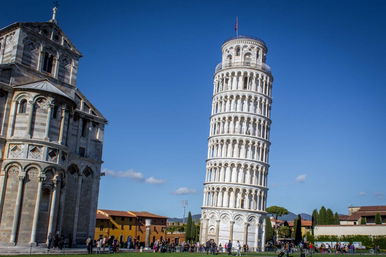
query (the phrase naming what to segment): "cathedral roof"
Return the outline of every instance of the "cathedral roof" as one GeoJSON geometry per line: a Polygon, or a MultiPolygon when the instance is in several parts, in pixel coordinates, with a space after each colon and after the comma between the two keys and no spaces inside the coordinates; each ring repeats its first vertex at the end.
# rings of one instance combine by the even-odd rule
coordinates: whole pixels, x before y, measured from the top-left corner
{"type": "Polygon", "coordinates": [[[25,28],[30,31],[34,33],[35,35],[39,35],[46,38],[57,45],[67,49],[81,57],[82,55],[69,38],[56,23],[52,22],[17,22],[0,29],[0,34],[9,32],[18,28],[25,28]],[[63,37],[63,40],[59,39],[55,41],[51,36],[52,32],[57,35],[63,37]],[[46,35],[43,33],[47,33],[46,35]]]}
{"type": "Polygon", "coordinates": [[[56,87],[48,81],[46,80],[42,80],[44,81],[39,81],[31,83],[15,86],[16,89],[30,89],[34,90],[43,91],[51,93],[65,97],[72,100],[72,98],[62,91],[56,87]]]}

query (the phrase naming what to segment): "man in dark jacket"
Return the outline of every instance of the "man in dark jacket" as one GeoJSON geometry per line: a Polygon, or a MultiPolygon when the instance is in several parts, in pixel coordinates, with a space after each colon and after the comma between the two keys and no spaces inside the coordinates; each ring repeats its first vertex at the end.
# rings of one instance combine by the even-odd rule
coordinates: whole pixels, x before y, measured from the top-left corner
{"type": "Polygon", "coordinates": [[[230,239],[227,245],[228,256],[229,255],[233,254],[232,253],[232,243],[230,239]]]}

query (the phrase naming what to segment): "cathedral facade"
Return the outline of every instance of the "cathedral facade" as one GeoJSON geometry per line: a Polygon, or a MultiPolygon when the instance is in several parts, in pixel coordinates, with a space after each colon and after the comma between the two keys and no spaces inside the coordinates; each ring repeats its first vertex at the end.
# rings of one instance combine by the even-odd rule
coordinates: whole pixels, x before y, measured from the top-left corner
{"type": "Polygon", "coordinates": [[[94,235],[101,168],[104,127],[107,122],[103,116],[81,92],[77,87],[78,62],[81,54],[75,47],[53,19],[49,22],[15,23],[0,30],[0,189],[0,245],[36,245],[46,243],[49,235],[62,235],[69,240],[72,245],[85,243],[86,238],[94,235]]]}
{"type": "Polygon", "coordinates": [[[206,176],[204,186],[204,196],[202,208],[200,239],[202,243],[211,240],[223,246],[230,241],[235,245],[238,241],[241,245],[247,245],[250,250],[264,250],[265,238],[265,223],[266,211],[268,164],[270,129],[271,124],[272,84],[273,79],[270,68],[266,63],[267,47],[262,40],[249,37],[239,36],[225,42],[222,46],[222,61],[216,68],[214,78],[214,88],[208,145],[208,158],[206,164],[206,176]]]}

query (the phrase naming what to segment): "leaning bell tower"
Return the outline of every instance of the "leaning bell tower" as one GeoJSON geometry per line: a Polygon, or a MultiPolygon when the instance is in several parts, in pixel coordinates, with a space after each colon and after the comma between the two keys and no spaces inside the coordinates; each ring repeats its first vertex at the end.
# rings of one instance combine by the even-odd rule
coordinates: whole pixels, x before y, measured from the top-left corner
{"type": "Polygon", "coordinates": [[[200,240],[203,243],[211,239],[222,246],[230,240],[234,245],[238,240],[242,245],[247,244],[251,251],[264,250],[265,238],[265,224],[267,191],[268,159],[270,144],[271,109],[272,99],[272,83],[273,79],[270,68],[266,63],[267,46],[262,40],[251,37],[238,36],[227,41],[222,45],[222,62],[216,66],[214,77],[214,86],[210,124],[210,132],[208,142],[208,157],[206,163],[206,176],[204,184],[204,195],[202,209],[200,240]]]}

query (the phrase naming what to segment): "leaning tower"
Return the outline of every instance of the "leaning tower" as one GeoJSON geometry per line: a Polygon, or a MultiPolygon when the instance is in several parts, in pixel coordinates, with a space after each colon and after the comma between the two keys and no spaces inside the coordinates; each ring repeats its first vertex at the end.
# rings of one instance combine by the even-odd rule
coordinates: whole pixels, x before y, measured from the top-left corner
{"type": "Polygon", "coordinates": [[[239,241],[242,245],[247,244],[250,250],[264,250],[266,206],[267,193],[268,157],[270,144],[269,140],[272,85],[273,78],[269,67],[266,63],[267,47],[261,39],[240,36],[226,41],[222,46],[222,62],[216,66],[214,78],[214,91],[212,101],[212,111],[210,121],[210,133],[208,141],[208,158],[206,164],[206,173],[202,211],[200,238],[202,243],[212,239],[223,246],[230,240],[235,245],[239,241]]]}

